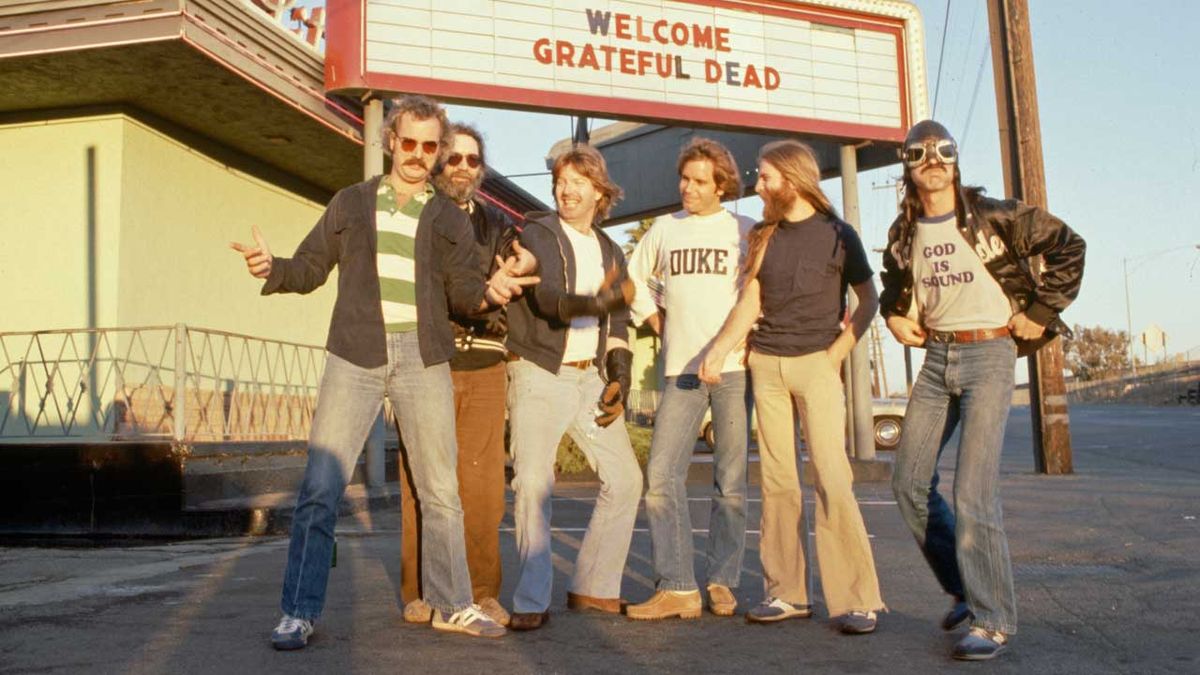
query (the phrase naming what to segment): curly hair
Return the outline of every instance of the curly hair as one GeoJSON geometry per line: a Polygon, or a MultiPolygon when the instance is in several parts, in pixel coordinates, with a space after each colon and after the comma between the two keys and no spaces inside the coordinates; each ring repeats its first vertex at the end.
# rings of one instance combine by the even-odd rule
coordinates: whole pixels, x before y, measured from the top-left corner
{"type": "Polygon", "coordinates": [[[405,114],[410,114],[414,119],[419,120],[437,119],[441,129],[441,137],[439,141],[442,151],[439,155],[451,144],[453,137],[452,128],[444,108],[434,99],[419,95],[407,95],[393,101],[383,126],[383,138],[387,138],[389,134],[394,135],[398,133],[398,128],[401,118],[405,114]]]}
{"type": "Polygon", "coordinates": [[[552,169],[552,190],[557,183],[562,170],[569,166],[590,181],[600,196],[597,203],[594,221],[599,222],[605,219],[614,205],[623,197],[623,191],[609,176],[606,163],[600,152],[590,145],[578,144],[557,158],[552,169]]]}

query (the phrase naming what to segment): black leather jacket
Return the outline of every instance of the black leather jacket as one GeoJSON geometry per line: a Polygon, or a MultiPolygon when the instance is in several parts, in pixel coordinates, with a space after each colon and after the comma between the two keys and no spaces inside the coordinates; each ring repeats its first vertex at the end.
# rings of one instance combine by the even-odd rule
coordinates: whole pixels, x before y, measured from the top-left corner
{"type": "MultiPolygon", "coordinates": [[[[454,333],[456,352],[450,363],[451,370],[472,370],[493,365],[504,359],[504,342],[507,329],[507,318],[504,308],[493,308],[486,312],[467,315],[451,312],[451,327],[454,333]]],[[[480,270],[487,279],[497,270],[496,257],[506,258],[513,253],[512,242],[516,239],[518,232],[510,218],[498,208],[475,197],[468,213],[473,230],[476,249],[480,270]]]]}
{"type": "MultiPolygon", "coordinates": [[[[1014,312],[1023,311],[1030,319],[1046,327],[1048,335],[1040,344],[1056,335],[1071,336],[1071,331],[1058,315],[1078,296],[1083,276],[1086,244],[1083,239],[1061,220],[1042,209],[1013,200],[997,200],[982,196],[979,190],[960,190],[957,201],[959,233],[977,254],[1013,304],[1014,312]],[[1041,255],[1044,262],[1038,279],[1031,273],[1028,258],[1041,255]]],[[[911,252],[915,223],[906,221],[902,213],[889,228],[887,247],[883,254],[882,291],[880,299],[880,312],[885,318],[892,315],[909,315],[913,304],[911,252]]],[[[1023,347],[1022,354],[1032,350],[1023,347]]]]}
{"type": "MultiPolygon", "coordinates": [[[[534,363],[552,373],[559,373],[571,320],[560,315],[560,298],[574,292],[576,273],[574,251],[555,212],[533,212],[528,214],[519,238],[522,245],[537,257],[540,283],[526,290],[519,300],[507,305],[508,325],[507,346],[511,352],[534,363]]],[[[629,308],[624,308],[600,317],[600,332],[595,359],[597,365],[603,364],[609,337],[628,341],[629,308]]],[[[593,226],[592,230],[599,239],[604,269],[616,266],[621,272],[621,278],[626,278],[625,259],[622,249],[599,227],[593,226]]]]}

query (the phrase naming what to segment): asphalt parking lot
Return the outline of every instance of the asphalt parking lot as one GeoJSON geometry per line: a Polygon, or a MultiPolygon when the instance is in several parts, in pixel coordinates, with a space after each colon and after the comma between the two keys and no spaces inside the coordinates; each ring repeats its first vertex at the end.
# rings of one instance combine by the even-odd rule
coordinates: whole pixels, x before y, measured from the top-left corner
{"type": "MultiPolygon", "coordinates": [[[[402,623],[396,596],[399,584],[399,516],[390,509],[358,513],[339,522],[339,564],[332,574],[328,606],[307,650],[276,654],[267,639],[278,616],[278,594],[287,540],[278,537],[42,546],[0,546],[0,672],[222,673],[237,672],[486,672],[490,673],[955,672],[970,669],[1009,673],[1200,673],[1200,643],[1193,638],[1200,596],[1200,408],[1089,407],[1072,409],[1075,475],[1053,478],[1032,473],[1028,409],[1014,409],[1002,464],[1002,486],[1022,624],[1009,652],[988,665],[955,663],[946,656],[956,636],[942,633],[934,625],[948,606],[902,523],[886,484],[859,484],[856,491],[871,537],[882,589],[890,610],[874,635],[847,638],[832,631],[817,592],[817,617],[769,626],[749,625],[740,617],[648,623],[565,610],[566,581],[595,495],[595,485],[560,485],[554,503],[555,600],[548,627],[487,642],[402,623]]],[[[645,517],[639,517],[622,593],[634,602],[649,597],[654,583],[645,517]]],[[[761,598],[757,524],[760,503],[753,491],[747,556],[738,597],[742,609],[761,598]]],[[[702,549],[706,535],[709,486],[690,485],[697,547],[702,549]]],[[[501,536],[507,577],[502,601],[508,605],[516,563],[509,519],[501,536]]]]}

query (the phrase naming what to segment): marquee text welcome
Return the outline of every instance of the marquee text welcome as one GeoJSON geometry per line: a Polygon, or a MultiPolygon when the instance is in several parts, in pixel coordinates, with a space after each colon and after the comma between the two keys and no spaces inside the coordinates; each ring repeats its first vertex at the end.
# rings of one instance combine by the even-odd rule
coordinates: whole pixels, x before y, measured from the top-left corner
{"type": "Polygon", "coordinates": [[[581,45],[565,40],[538,39],[533,46],[534,59],[545,65],[619,73],[647,77],[686,80],[702,76],[706,83],[723,82],[729,86],[770,90],[778,89],[781,83],[780,74],[774,67],[709,57],[703,58],[703,72],[688,72],[689,64],[684,62],[683,55],[661,50],[676,48],[702,50],[706,53],[728,53],[732,51],[730,30],[725,27],[656,19],[635,15],[587,9],[585,13],[589,31],[594,36],[611,37],[631,43],[629,47],[585,43],[581,45]]]}

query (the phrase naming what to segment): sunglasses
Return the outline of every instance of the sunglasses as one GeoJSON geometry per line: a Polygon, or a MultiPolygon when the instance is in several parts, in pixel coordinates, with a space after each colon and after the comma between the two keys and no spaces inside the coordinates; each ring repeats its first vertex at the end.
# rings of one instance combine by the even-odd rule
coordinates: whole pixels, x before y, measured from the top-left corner
{"type": "Polygon", "coordinates": [[[481,157],[477,154],[465,154],[455,152],[448,155],[446,159],[446,164],[450,166],[458,166],[464,159],[470,168],[478,168],[482,162],[481,157]]]}
{"type": "Polygon", "coordinates": [[[943,164],[956,164],[958,154],[955,142],[951,140],[940,140],[908,145],[901,150],[901,157],[905,165],[910,169],[915,168],[932,159],[930,151],[937,156],[943,164]]]}
{"type": "Polygon", "coordinates": [[[439,151],[440,147],[439,141],[427,141],[419,142],[418,140],[408,137],[397,137],[402,151],[407,152],[413,152],[419,144],[423,152],[430,155],[435,154],[439,151]]]}

